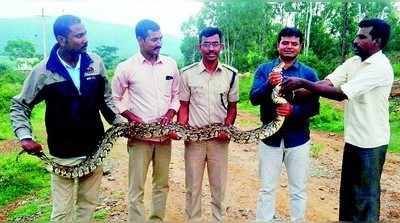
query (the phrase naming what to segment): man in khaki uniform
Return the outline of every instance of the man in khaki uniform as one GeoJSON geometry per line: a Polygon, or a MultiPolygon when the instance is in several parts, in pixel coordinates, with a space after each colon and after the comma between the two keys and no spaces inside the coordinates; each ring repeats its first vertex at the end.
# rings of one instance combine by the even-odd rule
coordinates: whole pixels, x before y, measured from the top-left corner
{"type": "MultiPolygon", "coordinates": [[[[42,151],[42,146],[33,139],[32,130],[29,120],[31,112],[35,105],[42,101],[46,101],[46,110],[45,119],[49,152],[55,162],[61,165],[68,166],[76,165],[83,161],[87,156],[95,152],[99,141],[104,133],[103,126],[99,110],[105,119],[111,124],[122,120],[116,116],[117,111],[112,102],[111,92],[108,83],[103,62],[97,55],[86,52],[88,42],[85,28],[78,17],[70,15],[64,15],[57,18],[54,24],[54,34],[57,42],[51,51],[50,56],[37,65],[26,79],[21,93],[12,99],[11,112],[11,120],[14,132],[20,141],[22,148],[29,153],[36,153],[42,151]]],[[[52,174],[51,180],[53,207],[51,217],[51,222],[90,222],[96,208],[99,189],[102,177],[102,168],[101,166],[89,175],[76,179],[68,179],[52,174]],[[77,186],[77,200],[74,201],[74,191],[77,186]]]]}
{"type": "MultiPolygon", "coordinates": [[[[201,31],[199,35],[199,42],[198,49],[202,55],[202,60],[187,67],[182,69],[181,78],[180,96],[181,106],[178,115],[178,122],[185,125],[187,124],[194,127],[202,127],[214,123],[222,123],[229,126],[234,124],[237,112],[236,104],[239,97],[237,72],[236,69],[220,63],[218,60],[219,53],[223,48],[221,31],[217,28],[208,27],[201,31]]],[[[222,131],[217,138],[212,140],[200,142],[185,142],[185,163],[186,185],[186,216],[188,221],[197,220],[201,220],[201,188],[204,171],[206,163],[208,173],[212,199],[212,214],[214,222],[223,220],[224,210],[223,204],[227,174],[227,168],[229,136],[222,131]]]]}

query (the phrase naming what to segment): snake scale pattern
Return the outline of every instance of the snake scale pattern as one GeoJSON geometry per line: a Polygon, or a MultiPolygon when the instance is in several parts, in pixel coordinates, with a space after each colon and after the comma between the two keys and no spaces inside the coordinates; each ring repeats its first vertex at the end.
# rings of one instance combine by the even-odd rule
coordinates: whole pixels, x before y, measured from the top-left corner
{"type": "MultiPolygon", "coordinates": [[[[111,150],[116,140],[121,137],[129,138],[130,137],[145,139],[156,137],[163,137],[168,136],[171,131],[175,131],[182,140],[189,141],[202,141],[211,139],[217,137],[220,131],[224,131],[230,135],[232,141],[236,143],[245,144],[253,143],[270,136],[279,130],[283,123],[285,118],[282,116],[277,115],[275,119],[269,123],[255,129],[246,131],[242,131],[236,127],[232,126],[228,127],[221,124],[213,124],[200,128],[196,128],[188,126],[183,126],[177,123],[172,123],[163,126],[158,123],[144,123],[136,124],[122,123],[114,125],[106,131],[102,140],[98,146],[98,150],[93,154],[89,156],[79,164],[72,166],[64,166],[55,162],[42,152],[31,154],[40,158],[47,166],[48,171],[57,175],[67,178],[77,178],[85,176],[92,172],[102,164],[107,155],[111,150]]],[[[281,87],[279,83],[272,91],[271,96],[273,103],[278,104],[288,103],[279,93],[281,87]]],[[[283,68],[284,64],[282,63],[273,69],[276,71],[281,72],[283,68]]]]}

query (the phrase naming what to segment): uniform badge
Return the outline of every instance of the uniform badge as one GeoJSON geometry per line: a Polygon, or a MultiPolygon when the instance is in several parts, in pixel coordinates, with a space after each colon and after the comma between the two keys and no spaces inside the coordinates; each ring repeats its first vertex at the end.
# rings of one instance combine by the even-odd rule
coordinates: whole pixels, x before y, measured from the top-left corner
{"type": "Polygon", "coordinates": [[[90,74],[94,72],[94,68],[90,66],[88,68],[87,66],[85,73],[90,74]]]}

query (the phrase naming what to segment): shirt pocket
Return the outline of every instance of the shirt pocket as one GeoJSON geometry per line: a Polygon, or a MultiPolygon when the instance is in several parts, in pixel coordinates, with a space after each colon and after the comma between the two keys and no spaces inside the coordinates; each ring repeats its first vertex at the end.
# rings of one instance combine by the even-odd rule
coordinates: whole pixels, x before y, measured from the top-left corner
{"type": "Polygon", "coordinates": [[[220,86],[215,86],[214,90],[213,88],[213,93],[215,101],[215,103],[220,105],[225,109],[227,110],[228,102],[228,98],[229,88],[227,88],[223,86],[219,85],[220,86]]]}
{"type": "Polygon", "coordinates": [[[198,84],[193,84],[195,85],[189,85],[190,89],[190,101],[191,101],[196,104],[201,106],[206,105],[206,101],[208,101],[207,95],[206,93],[206,89],[205,87],[198,84]]]}
{"type": "Polygon", "coordinates": [[[168,75],[164,75],[164,76],[160,82],[162,86],[161,85],[162,90],[162,94],[167,98],[171,98],[172,92],[172,86],[174,79],[174,78],[173,74],[166,74],[168,75]]]}

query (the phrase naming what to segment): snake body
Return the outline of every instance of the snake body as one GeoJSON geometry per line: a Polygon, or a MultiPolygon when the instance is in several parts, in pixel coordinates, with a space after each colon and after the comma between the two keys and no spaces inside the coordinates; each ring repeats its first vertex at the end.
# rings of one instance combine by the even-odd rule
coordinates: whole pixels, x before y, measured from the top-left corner
{"type": "MultiPolygon", "coordinates": [[[[243,144],[254,143],[270,136],[277,132],[283,124],[285,117],[277,115],[270,123],[265,124],[258,128],[246,131],[243,131],[234,126],[225,126],[221,124],[212,124],[199,128],[187,126],[183,126],[177,123],[171,123],[167,125],[162,125],[158,123],[141,123],[137,124],[121,123],[114,125],[106,131],[103,138],[99,144],[98,148],[94,154],[88,156],[85,160],[78,164],[73,166],[64,166],[55,162],[42,152],[31,154],[40,158],[47,166],[48,171],[60,176],[67,178],[76,178],[85,176],[94,171],[100,165],[101,165],[108,154],[111,150],[116,140],[121,137],[129,138],[133,137],[143,139],[166,137],[173,131],[183,140],[188,141],[200,141],[209,140],[217,137],[222,130],[229,134],[233,142],[243,144]]],[[[279,83],[272,89],[271,98],[274,104],[279,104],[288,103],[279,93],[281,87],[279,83]]],[[[275,69],[282,71],[283,65],[279,64],[275,69]]]]}

